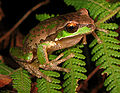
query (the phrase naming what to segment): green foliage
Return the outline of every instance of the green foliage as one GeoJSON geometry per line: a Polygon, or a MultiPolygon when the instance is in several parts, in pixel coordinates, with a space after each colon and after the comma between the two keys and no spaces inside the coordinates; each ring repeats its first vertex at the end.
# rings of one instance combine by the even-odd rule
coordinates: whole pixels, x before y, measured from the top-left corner
{"type": "MultiPolygon", "coordinates": [[[[91,60],[94,61],[96,61],[96,66],[101,65],[100,68],[104,68],[105,69],[103,73],[101,74],[107,73],[108,77],[105,82],[104,85],[107,86],[107,91],[111,91],[111,93],[119,93],[120,89],[120,70],[119,64],[120,66],[120,60],[118,59],[120,56],[120,52],[118,50],[120,49],[120,45],[117,45],[120,43],[117,39],[113,38],[118,36],[118,33],[112,31],[111,30],[109,34],[107,34],[102,32],[98,32],[98,34],[102,42],[101,44],[97,44],[97,40],[95,38],[93,41],[90,45],[90,47],[96,46],[92,49],[92,54],[94,55],[91,60]]],[[[100,28],[113,30],[118,28],[118,25],[114,23],[103,23],[105,22],[109,19],[116,14],[117,14],[117,18],[120,17],[120,2],[112,3],[106,2],[106,0],[74,0],[63,0],[69,5],[70,5],[74,6],[76,10],[81,9],[79,8],[84,8],[88,9],[91,17],[92,15],[93,19],[95,19],[97,18],[96,26],[100,28]]]]}
{"type": "MultiPolygon", "coordinates": [[[[81,8],[87,8],[85,9],[89,10],[90,16],[92,16],[94,20],[95,19],[97,18],[99,21],[101,18],[105,18],[105,21],[102,22],[104,22],[109,19],[113,16],[120,10],[119,5],[120,7],[120,2],[114,3],[110,3],[105,0],[64,0],[64,1],[67,5],[71,5],[75,7],[76,11],[77,10],[81,8]]],[[[118,16],[119,18],[120,13],[119,11],[117,18],[118,16]]]]}
{"type": "Polygon", "coordinates": [[[76,46],[69,49],[64,52],[65,56],[69,55],[70,53],[74,53],[75,55],[75,57],[70,59],[66,61],[65,62],[63,65],[64,68],[66,68],[70,69],[70,73],[64,73],[64,80],[65,80],[63,84],[64,89],[64,93],[75,93],[76,89],[78,85],[79,84],[77,84],[79,79],[84,80],[88,77],[84,74],[82,74],[86,72],[86,70],[83,66],[87,65],[86,64],[83,60],[80,59],[85,59],[85,56],[81,54],[82,52],[83,51],[79,48],[82,46],[78,45],[76,46]]]}
{"type": "Polygon", "coordinates": [[[118,25],[115,23],[101,23],[98,27],[105,29],[109,29],[113,30],[118,28],[118,25]]]}
{"type": "MultiPolygon", "coordinates": [[[[103,23],[106,21],[116,14],[117,19],[119,16],[120,18],[120,11],[119,13],[120,7],[120,2],[112,3],[106,2],[106,0],[64,0],[64,1],[67,5],[71,5],[75,7],[76,11],[77,10],[81,8],[86,8],[89,12],[90,16],[94,18],[92,19],[97,19],[96,26],[100,28],[106,29],[110,29],[109,34],[104,33],[99,31],[98,33],[97,33],[100,38],[102,41],[102,43],[101,44],[97,44],[97,40],[95,38],[90,45],[91,49],[93,47],[91,54],[93,55],[92,59],[90,60],[95,61],[96,61],[96,66],[100,65],[101,66],[99,67],[104,69],[104,72],[101,74],[107,73],[108,77],[105,81],[104,84],[107,88],[106,89],[107,91],[111,91],[111,93],[119,93],[120,89],[120,63],[120,54],[119,49],[120,51],[120,44],[119,46],[120,41],[119,41],[113,37],[118,37],[118,33],[111,31],[118,28],[118,25],[114,23],[103,23]]],[[[85,58],[84,54],[83,56],[82,53],[81,47],[80,45],[76,45],[75,47],[70,48],[65,51],[64,50],[60,51],[57,51],[56,54],[61,52],[64,51],[64,57],[65,57],[71,53],[71,52],[75,54],[75,57],[68,60],[62,65],[64,68],[68,68],[71,70],[70,73],[63,73],[64,77],[63,79],[64,79],[63,85],[62,85],[64,89],[64,93],[75,93],[75,91],[78,85],[77,83],[79,79],[84,80],[88,77],[84,74],[86,71],[87,70],[83,67],[87,64],[83,61],[85,58]]],[[[4,63],[0,62],[0,74],[9,75],[12,73],[11,77],[13,80],[13,87],[17,89],[18,93],[30,93],[31,87],[31,82],[30,77],[28,74],[28,72],[20,68],[13,73],[13,69],[10,68],[5,65],[4,63]]],[[[58,79],[60,76],[59,72],[41,70],[40,68],[40,71],[44,73],[46,75],[51,77],[52,81],[53,82],[48,82],[43,78],[35,80],[37,81],[38,92],[41,93],[61,93],[60,88],[61,90],[60,80],[58,79]]],[[[42,21],[52,17],[54,17],[54,15],[42,14],[38,15],[36,15],[36,19],[37,19],[40,21],[42,21]]],[[[50,60],[56,58],[56,55],[50,55],[50,60]]]]}
{"type": "Polygon", "coordinates": [[[48,76],[52,77],[51,80],[52,78],[52,82],[48,82],[47,80],[43,78],[41,79],[37,79],[37,83],[38,91],[40,93],[62,93],[59,91],[61,88],[61,87],[59,83],[60,83],[60,80],[56,79],[56,78],[60,77],[60,74],[57,72],[50,71],[40,70],[41,72],[48,76]]]}
{"type": "Polygon", "coordinates": [[[38,14],[36,15],[36,19],[40,21],[43,21],[52,17],[56,17],[55,16],[53,13],[50,17],[50,15],[45,13],[46,14],[38,14]]]}
{"type": "Polygon", "coordinates": [[[18,93],[30,93],[31,87],[31,83],[30,76],[29,76],[27,71],[22,69],[21,67],[20,69],[19,69],[12,74],[11,77],[13,80],[13,86],[16,90],[17,88],[18,93]]]}
{"type": "Polygon", "coordinates": [[[14,70],[13,69],[9,67],[0,60],[0,74],[6,75],[10,75],[14,70]]]}
{"type": "Polygon", "coordinates": [[[102,32],[98,32],[98,35],[102,41],[102,43],[101,44],[97,44],[96,40],[93,41],[90,45],[90,47],[94,47],[93,46],[95,47],[93,48],[91,53],[93,54],[92,61],[96,61],[96,66],[100,65],[100,69],[101,68],[105,69],[103,73],[101,74],[107,73],[108,77],[105,81],[104,84],[106,86],[107,86],[106,90],[109,91],[111,91],[111,93],[119,93],[120,89],[120,83],[117,82],[120,82],[120,59],[117,58],[120,58],[120,52],[117,50],[120,50],[120,45],[118,45],[120,42],[120,41],[119,41],[113,37],[117,37],[119,35],[115,32],[110,31],[110,33],[108,34],[106,34],[102,32]]]}

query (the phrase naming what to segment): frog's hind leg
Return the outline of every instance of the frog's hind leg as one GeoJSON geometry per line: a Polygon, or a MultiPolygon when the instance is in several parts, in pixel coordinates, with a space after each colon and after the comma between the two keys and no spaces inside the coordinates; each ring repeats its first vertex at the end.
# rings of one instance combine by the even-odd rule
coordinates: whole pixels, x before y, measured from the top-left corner
{"type": "Polygon", "coordinates": [[[20,66],[21,65],[23,67],[30,73],[38,78],[42,78],[40,77],[44,78],[49,82],[51,82],[52,81],[50,77],[46,76],[45,74],[40,71],[39,66],[36,62],[34,62],[30,64],[31,63],[18,62],[20,66]]]}

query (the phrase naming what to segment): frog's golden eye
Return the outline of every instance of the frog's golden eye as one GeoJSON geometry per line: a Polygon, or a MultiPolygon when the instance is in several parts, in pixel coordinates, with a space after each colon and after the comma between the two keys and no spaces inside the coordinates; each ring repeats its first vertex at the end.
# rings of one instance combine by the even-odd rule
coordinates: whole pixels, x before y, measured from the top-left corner
{"type": "Polygon", "coordinates": [[[76,32],[78,28],[78,25],[75,23],[68,23],[66,26],[66,28],[67,32],[72,33],[76,32]]]}

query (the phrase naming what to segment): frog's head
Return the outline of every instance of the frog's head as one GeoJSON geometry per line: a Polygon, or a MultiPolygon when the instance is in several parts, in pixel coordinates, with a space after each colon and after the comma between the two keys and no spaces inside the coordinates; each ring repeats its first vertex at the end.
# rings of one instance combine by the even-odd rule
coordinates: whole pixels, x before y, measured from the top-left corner
{"type": "Polygon", "coordinates": [[[87,10],[84,8],[82,9],[81,9],[77,12],[71,13],[64,16],[65,20],[66,18],[67,20],[62,27],[59,28],[64,28],[64,30],[60,31],[58,34],[57,39],[62,39],[63,38],[70,37],[78,35],[89,34],[93,32],[96,28],[94,22],[90,17],[87,10]]]}

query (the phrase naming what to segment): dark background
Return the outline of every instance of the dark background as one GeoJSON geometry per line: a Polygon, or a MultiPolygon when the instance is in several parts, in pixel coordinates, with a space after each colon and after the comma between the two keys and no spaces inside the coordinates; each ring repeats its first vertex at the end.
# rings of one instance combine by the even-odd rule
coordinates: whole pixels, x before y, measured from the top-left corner
{"type": "MultiPolygon", "coordinates": [[[[2,21],[3,24],[4,22],[4,27],[5,25],[6,29],[10,29],[20,18],[22,18],[23,15],[33,7],[37,4],[42,1],[45,1],[43,0],[1,0],[2,2],[2,8],[5,15],[5,16],[2,21]]],[[[63,0],[50,0],[50,3],[39,8],[35,11],[30,14],[19,27],[20,31],[26,34],[28,30],[29,30],[36,25],[39,21],[36,20],[35,17],[36,14],[46,13],[53,14],[64,14],[69,12],[76,11],[73,9],[75,8],[71,6],[67,6],[64,2],[63,0]]]]}

